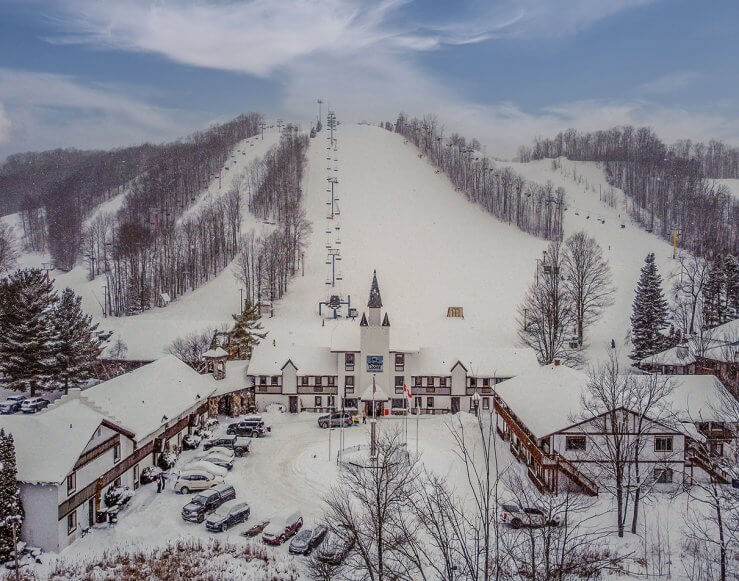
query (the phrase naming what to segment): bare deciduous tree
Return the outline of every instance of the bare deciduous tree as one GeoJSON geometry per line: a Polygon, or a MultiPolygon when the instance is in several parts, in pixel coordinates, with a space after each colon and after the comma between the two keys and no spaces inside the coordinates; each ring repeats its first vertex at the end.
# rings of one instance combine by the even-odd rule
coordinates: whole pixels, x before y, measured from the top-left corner
{"type": "Polygon", "coordinates": [[[408,527],[398,525],[407,518],[404,513],[420,470],[417,459],[409,455],[398,430],[381,431],[377,439],[376,458],[354,463],[345,463],[339,477],[339,482],[329,493],[326,499],[326,517],[330,530],[341,537],[348,537],[355,542],[346,563],[363,578],[381,581],[385,579],[416,579],[420,571],[404,559],[402,548],[412,542],[405,533],[408,527]]]}
{"type": "Polygon", "coordinates": [[[11,226],[4,222],[0,222],[0,274],[10,271],[15,265],[17,258],[17,241],[12,226],[11,226]]]}
{"type": "Polygon", "coordinates": [[[564,260],[561,242],[550,242],[542,260],[537,262],[537,271],[535,280],[527,291],[523,302],[518,309],[519,336],[523,344],[532,348],[537,353],[540,363],[549,365],[555,358],[560,358],[572,364],[579,363],[579,353],[569,347],[574,318],[574,306],[564,284],[564,260]]]}
{"type": "Polygon", "coordinates": [[[584,332],[586,327],[598,320],[604,309],[612,304],[614,291],[610,268],[600,246],[594,238],[581,231],[572,235],[566,240],[563,254],[562,263],[564,270],[564,280],[565,291],[568,295],[574,311],[575,324],[580,343],[584,343],[584,332]]]}

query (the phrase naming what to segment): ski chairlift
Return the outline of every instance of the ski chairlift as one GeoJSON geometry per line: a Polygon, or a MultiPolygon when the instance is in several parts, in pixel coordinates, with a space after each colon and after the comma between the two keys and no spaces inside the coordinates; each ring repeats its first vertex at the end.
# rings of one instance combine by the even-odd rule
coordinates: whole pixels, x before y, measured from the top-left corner
{"type": "Polygon", "coordinates": [[[626,227],[624,223],[622,223],[620,227],[622,228],[620,229],[625,229],[625,227],[626,227]]]}
{"type": "Polygon", "coordinates": [[[329,295],[328,299],[319,302],[319,316],[323,316],[322,309],[325,307],[331,310],[331,318],[336,319],[341,317],[340,311],[343,306],[347,307],[348,316],[352,318],[352,312],[356,318],[357,314],[357,309],[351,307],[351,299],[350,294],[345,301],[340,295],[329,295]]]}

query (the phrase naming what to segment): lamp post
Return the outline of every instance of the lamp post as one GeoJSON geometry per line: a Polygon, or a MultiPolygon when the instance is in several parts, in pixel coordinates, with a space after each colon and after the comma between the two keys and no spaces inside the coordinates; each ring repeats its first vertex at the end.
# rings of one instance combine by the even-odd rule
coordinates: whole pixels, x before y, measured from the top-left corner
{"type": "Polygon", "coordinates": [[[472,399],[474,404],[476,417],[479,417],[479,406],[481,398],[481,397],[478,391],[476,390],[474,394],[472,395],[472,399]]]}

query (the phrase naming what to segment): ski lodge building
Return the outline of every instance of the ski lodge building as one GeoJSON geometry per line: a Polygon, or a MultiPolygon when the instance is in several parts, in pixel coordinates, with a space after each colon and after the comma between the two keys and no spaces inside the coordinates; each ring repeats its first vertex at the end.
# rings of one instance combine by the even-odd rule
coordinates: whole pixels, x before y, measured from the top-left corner
{"type": "Polygon", "coordinates": [[[434,414],[474,410],[473,394],[479,393],[481,410],[491,410],[494,385],[539,366],[532,349],[497,349],[451,345],[447,349],[425,348],[419,345],[418,337],[402,329],[392,327],[388,313],[384,312],[378,281],[374,273],[366,310],[359,321],[343,322],[333,332],[330,345],[319,347],[297,346],[286,352],[275,347],[273,342],[263,341],[254,349],[247,373],[254,386],[257,410],[263,411],[271,404],[282,404],[288,412],[345,410],[372,415],[372,406],[377,415],[404,413],[404,408],[409,406],[411,413],[434,414]],[[404,384],[410,388],[412,399],[409,403],[403,388],[404,384]]]}
{"type": "Polygon", "coordinates": [[[65,548],[96,522],[104,509],[103,496],[110,487],[126,486],[133,490],[139,488],[141,472],[147,467],[156,465],[160,455],[165,451],[181,449],[183,437],[205,421],[212,411],[223,407],[224,398],[235,405],[246,385],[243,361],[230,361],[220,366],[220,353],[215,353],[216,359],[210,374],[201,374],[171,354],[130,372],[82,391],[75,388],[44,410],[32,415],[0,415],[0,427],[14,436],[17,461],[17,474],[25,515],[20,538],[30,545],[47,551],[58,552],[65,548]]]}
{"type": "MultiPolygon", "coordinates": [[[[495,396],[495,421],[499,436],[509,443],[511,452],[525,467],[529,478],[542,493],[573,490],[594,496],[598,494],[598,482],[610,478],[609,470],[612,447],[609,409],[598,415],[584,410],[582,398],[588,398],[589,375],[556,362],[520,375],[497,386],[495,396]]],[[[622,425],[615,430],[624,448],[630,450],[627,464],[633,465],[636,450],[643,476],[657,488],[669,489],[686,481],[711,478],[722,484],[730,484],[732,476],[729,467],[737,463],[737,426],[723,421],[719,412],[724,397],[730,397],[722,383],[711,375],[675,375],[669,380],[673,382],[672,390],[663,403],[664,413],[652,418],[643,417],[640,444],[636,443],[638,410],[620,409],[615,411],[622,425]]],[[[628,380],[639,382],[650,381],[651,375],[632,375],[628,380]]]]}

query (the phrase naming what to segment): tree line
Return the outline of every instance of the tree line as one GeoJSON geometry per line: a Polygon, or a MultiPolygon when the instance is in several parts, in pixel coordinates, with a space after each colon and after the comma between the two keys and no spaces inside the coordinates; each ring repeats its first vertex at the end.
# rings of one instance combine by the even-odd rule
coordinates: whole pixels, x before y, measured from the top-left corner
{"type": "Polygon", "coordinates": [[[25,245],[32,251],[48,250],[58,267],[67,270],[74,266],[82,250],[84,219],[101,203],[119,194],[126,193],[126,201],[120,213],[119,222],[152,226],[154,222],[171,223],[193,203],[196,195],[223,166],[231,149],[238,141],[257,134],[263,121],[262,115],[250,112],[224,124],[217,125],[179,141],[158,145],[149,144],[106,151],[55,150],[47,152],[18,154],[9,157],[0,168],[0,191],[4,192],[0,205],[4,212],[21,211],[25,245]]]}
{"type": "MultiPolygon", "coordinates": [[[[115,226],[112,247],[104,252],[107,282],[103,307],[107,313],[114,315],[131,315],[161,304],[165,295],[172,300],[210,280],[230,264],[238,253],[240,262],[243,256],[254,257],[253,248],[259,249],[255,259],[265,297],[280,298],[286,289],[289,277],[295,274],[298,248],[302,249],[304,232],[307,226],[301,205],[300,181],[303,169],[307,137],[298,133],[296,127],[288,126],[283,132],[279,145],[271,149],[262,160],[251,165],[246,176],[222,196],[201,205],[199,209],[177,220],[165,216],[161,221],[150,222],[124,221],[115,226]],[[241,222],[244,197],[248,197],[248,207],[254,212],[277,224],[277,228],[263,240],[252,232],[242,237],[241,222]]],[[[100,217],[99,222],[92,222],[92,231],[98,230],[91,244],[96,247],[104,245],[106,218],[100,217]]],[[[127,202],[119,215],[119,221],[137,211],[127,202]]],[[[246,295],[259,295],[250,277],[246,295]]],[[[170,201],[178,195],[172,190],[170,201]]]]}
{"type": "Polygon", "coordinates": [[[669,146],[663,143],[651,128],[624,126],[596,132],[585,133],[570,129],[552,138],[537,138],[532,146],[524,146],[519,149],[519,158],[523,161],[564,156],[573,160],[601,162],[608,182],[624,191],[631,203],[628,209],[631,216],[642,226],[666,239],[671,239],[676,229],[680,245],[700,256],[708,256],[714,253],[728,253],[736,255],[739,250],[739,201],[724,185],[716,183],[714,179],[739,177],[739,150],[714,140],[706,144],[684,140],[669,146]]]}
{"type": "Polygon", "coordinates": [[[523,231],[548,240],[560,240],[562,236],[562,217],[565,206],[565,192],[563,188],[556,188],[550,183],[541,185],[526,180],[509,168],[500,168],[480,152],[480,143],[474,139],[468,142],[465,138],[455,133],[445,138],[443,128],[433,115],[409,119],[402,112],[393,125],[387,121],[382,127],[400,134],[421,150],[419,157],[426,156],[437,169],[447,175],[457,190],[502,221],[515,225],[523,231]]]}
{"type": "Polygon", "coordinates": [[[302,205],[303,194],[300,187],[309,139],[307,135],[298,133],[296,127],[288,126],[283,133],[280,145],[269,152],[256,170],[261,177],[258,187],[250,190],[249,211],[273,228],[267,235],[259,235],[252,231],[241,237],[234,267],[234,274],[244,287],[246,302],[253,305],[281,298],[286,291],[290,278],[297,273],[311,227],[302,205]]]}

